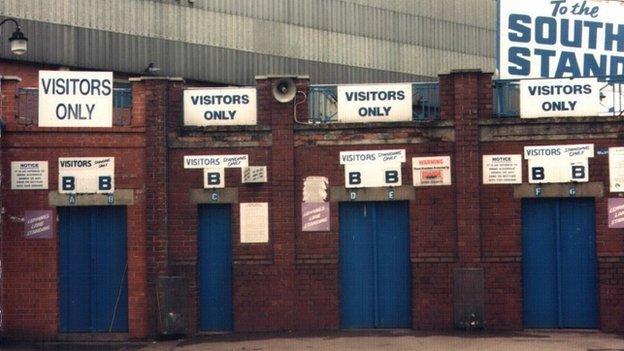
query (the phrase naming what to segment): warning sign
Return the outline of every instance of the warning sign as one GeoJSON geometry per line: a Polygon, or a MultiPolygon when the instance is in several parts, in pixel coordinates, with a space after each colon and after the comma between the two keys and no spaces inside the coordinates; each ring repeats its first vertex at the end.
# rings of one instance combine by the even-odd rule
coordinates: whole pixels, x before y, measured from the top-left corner
{"type": "Polygon", "coordinates": [[[414,186],[434,186],[451,185],[451,175],[450,156],[437,156],[433,157],[418,157],[412,158],[413,176],[413,180],[414,186]]]}

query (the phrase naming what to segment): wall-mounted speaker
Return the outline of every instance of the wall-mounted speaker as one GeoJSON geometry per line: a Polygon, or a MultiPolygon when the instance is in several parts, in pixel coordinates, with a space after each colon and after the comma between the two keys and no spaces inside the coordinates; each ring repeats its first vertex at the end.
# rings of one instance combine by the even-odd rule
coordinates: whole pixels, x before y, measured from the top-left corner
{"type": "Polygon", "coordinates": [[[289,78],[281,78],[273,83],[272,93],[275,99],[281,103],[285,103],[289,102],[293,100],[296,94],[296,86],[294,80],[289,78]]]}

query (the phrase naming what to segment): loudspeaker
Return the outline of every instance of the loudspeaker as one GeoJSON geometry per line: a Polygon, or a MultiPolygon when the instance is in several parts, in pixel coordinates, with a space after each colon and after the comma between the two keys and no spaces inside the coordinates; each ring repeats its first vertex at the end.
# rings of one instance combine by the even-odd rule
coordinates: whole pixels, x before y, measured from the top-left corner
{"type": "Polygon", "coordinates": [[[272,90],[272,94],[276,100],[282,103],[286,103],[292,101],[296,94],[296,86],[293,79],[287,78],[282,78],[274,82],[272,90]]]}

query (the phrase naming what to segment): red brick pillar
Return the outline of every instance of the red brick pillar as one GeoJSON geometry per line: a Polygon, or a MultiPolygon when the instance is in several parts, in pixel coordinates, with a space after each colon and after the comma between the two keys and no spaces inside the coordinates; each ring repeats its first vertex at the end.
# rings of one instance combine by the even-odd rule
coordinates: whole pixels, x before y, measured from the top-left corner
{"type": "Polygon", "coordinates": [[[18,100],[17,99],[17,93],[21,83],[21,78],[14,76],[0,76],[0,93],[2,100],[1,104],[2,108],[0,112],[0,117],[2,117],[4,123],[8,126],[14,126],[16,117],[18,100]]]}
{"type": "Polygon", "coordinates": [[[136,126],[145,126],[145,194],[146,258],[147,306],[144,316],[141,316],[141,323],[147,323],[147,328],[152,336],[157,332],[158,323],[156,295],[156,285],[158,277],[169,274],[168,232],[168,203],[167,199],[168,189],[168,155],[167,132],[171,125],[169,121],[177,121],[177,114],[180,110],[181,98],[173,95],[181,93],[181,88],[184,82],[181,78],[148,77],[130,78],[133,83],[133,119],[136,126]]]}
{"type": "MultiPolygon", "coordinates": [[[[14,76],[0,76],[0,97],[1,105],[0,116],[5,126],[9,124],[9,122],[15,120],[16,110],[16,94],[21,82],[21,78],[14,76]]],[[[0,269],[0,313],[3,313],[0,316],[0,332],[0,346],[5,335],[5,330],[4,326],[6,306],[4,306],[4,299],[5,283],[2,271],[0,269]]],[[[4,263],[4,237],[2,227],[4,226],[0,225],[0,268],[5,267],[4,263]]],[[[2,179],[2,183],[3,187],[10,186],[10,179],[2,179]]],[[[2,160],[3,156],[2,147],[0,146],[0,168],[1,170],[3,165],[2,160]]],[[[4,205],[1,188],[0,191],[0,208],[4,208],[4,205]]],[[[0,135],[0,145],[3,143],[3,139],[0,135]]]]}
{"type": "Polygon", "coordinates": [[[469,266],[474,263],[480,262],[481,254],[480,223],[480,203],[481,163],[479,149],[479,119],[491,117],[492,109],[491,74],[482,72],[478,70],[459,70],[440,77],[440,87],[445,90],[448,102],[443,110],[443,117],[455,120],[455,146],[454,169],[456,192],[457,248],[458,258],[460,266],[469,266]]]}
{"type": "MultiPolygon", "coordinates": [[[[295,103],[303,100],[302,94],[298,94],[292,102],[280,103],[274,98],[271,92],[273,85],[278,81],[280,77],[258,77],[257,81],[258,97],[258,105],[268,109],[272,131],[272,143],[269,167],[269,181],[271,188],[271,194],[269,212],[271,241],[274,254],[274,263],[278,285],[272,288],[280,289],[279,300],[272,301],[273,306],[278,306],[279,314],[273,318],[276,322],[275,329],[284,330],[291,329],[294,324],[296,292],[295,281],[295,190],[294,133],[295,103]]],[[[310,80],[306,77],[292,77],[299,91],[306,91],[310,80]]],[[[307,109],[305,104],[297,104],[297,111],[301,114],[307,109]]],[[[300,119],[308,116],[296,116],[300,119]]]]}

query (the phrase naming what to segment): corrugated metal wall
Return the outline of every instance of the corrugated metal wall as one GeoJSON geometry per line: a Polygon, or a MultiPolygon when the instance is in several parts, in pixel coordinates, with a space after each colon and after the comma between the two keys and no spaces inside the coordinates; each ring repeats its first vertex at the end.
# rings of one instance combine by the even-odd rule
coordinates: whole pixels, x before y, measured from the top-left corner
{"type": "MultiPolygon", "coordinates": [[[[154,61],[166,74],[183,76],[187,78],[243,84],[251,83],[255,74],[280,73],[309,73],[314,82],[348,82],[399,80],[411,80],[422,77],[433,77],[454,68],[471,68],[494,69],[495,43],[495,2],[491,0],[396,0],[389,1],[353,0],[196,0],[192,6],[185,0],[2,0],[0,4],[0,15],[24,19],[24,31],[30,39],[30,51],[24,59],[82,67],[103,68],[136,73],[154,61]]],[[[5,42],[0,53],[0,57],[13,58],[5,42]]]]}

